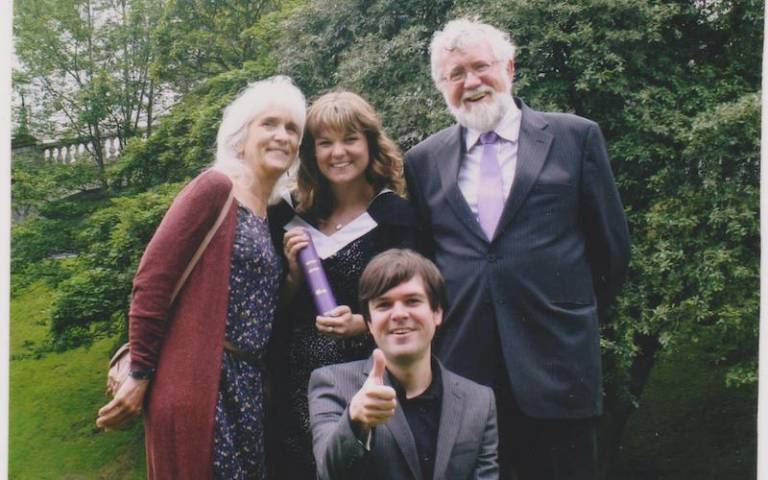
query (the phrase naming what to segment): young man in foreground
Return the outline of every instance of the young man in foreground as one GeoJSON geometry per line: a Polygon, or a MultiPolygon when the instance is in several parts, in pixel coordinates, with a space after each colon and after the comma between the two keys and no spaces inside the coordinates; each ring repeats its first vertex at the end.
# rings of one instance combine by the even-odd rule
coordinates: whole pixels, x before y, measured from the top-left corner
{"type": "Polygon", "coordinates": [[[368,327],[378,347],[370,359],[321,368],[313,372],[309,385],[309,406],[315,458],[320,479],[370,478],[427,480],[438,479],[498,479],[496,410],[492,390],[451,373],[432,356],[431,345],[436,329],[442,322],[445,292],[442,277],[432,262],[411,251],[393,249],[376,256],[362,274],[359,291],[361,307],[368,327]]]}

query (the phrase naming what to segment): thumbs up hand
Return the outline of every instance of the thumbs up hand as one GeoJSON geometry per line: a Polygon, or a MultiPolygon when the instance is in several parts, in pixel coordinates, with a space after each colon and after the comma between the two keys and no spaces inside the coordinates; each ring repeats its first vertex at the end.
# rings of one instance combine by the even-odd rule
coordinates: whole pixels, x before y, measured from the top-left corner
{"type": "Polygon", "coordinates": [[[377,348],[373,353],[373,366],[366,381],[361,388],[350,401],[349,412],[351,420],[359,425],[363,433],[367,433],[371,429],[386,422],[395,413],[396,403],[396,392],[392,387],[384,385],[383,379],[386,363],[384,354],[377,348]]]}
{"type": "Polygon", "coordinates": [[[366,383],[383,386],[384,384],[384,377],[386,366],[386,360],[382,351],[377,348],[372,352],[373,364],[366,383]]]}

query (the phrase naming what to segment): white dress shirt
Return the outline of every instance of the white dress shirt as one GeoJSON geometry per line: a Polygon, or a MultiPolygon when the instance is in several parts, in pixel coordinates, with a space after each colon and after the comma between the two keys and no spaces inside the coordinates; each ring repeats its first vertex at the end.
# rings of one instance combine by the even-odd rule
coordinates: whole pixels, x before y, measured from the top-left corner
{"type": "MultiPolygon", "coordinates": [[[[497,156],[502,174],[502,181],[504,200],[506,202],[513,183],[517,161],[518,141],[521,122],[521,111],[513,102],[512,106],[502,118],[494,131],[500,138],[496,144],[497,156]]],[[[473,214],[477,217],[478,213],[477,206],[477,196],[480,174],[480,168],[483,152],[483,145],[479,143],[479,138],[482,132],[466,128],[464,139],[467,152],[462,160],[458,176],[458,185],[473,214]]]]}

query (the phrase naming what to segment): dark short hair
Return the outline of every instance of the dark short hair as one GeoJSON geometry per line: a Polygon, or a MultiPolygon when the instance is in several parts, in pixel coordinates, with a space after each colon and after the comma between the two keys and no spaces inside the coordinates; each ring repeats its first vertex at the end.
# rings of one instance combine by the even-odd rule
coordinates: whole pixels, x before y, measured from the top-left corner
{"type": "Polygon", "coordinates": [[[417,276],[422,279],[427,297],[432,310],[444,309],[446,302],[445,286],[443,277],[433,262],[421,255],[411,250],[405,249],[389,249],[377,255],[370,261],[360,277],[358,297],[361,311],[366,322],[370,322],[369,301],[381,296],[393,288],[417,276]]]}

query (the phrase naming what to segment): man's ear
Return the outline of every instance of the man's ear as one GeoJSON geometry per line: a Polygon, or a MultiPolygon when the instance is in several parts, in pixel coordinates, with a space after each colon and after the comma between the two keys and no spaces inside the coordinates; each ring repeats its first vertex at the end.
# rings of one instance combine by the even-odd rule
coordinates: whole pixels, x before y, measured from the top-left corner
{"type": "Polygon", "coordinates": [[[510,59],[507,64],[506,67],[509,77],[513,82],[514,80],[514,75],[515,69],[514,60],[510,59]]]}
{"type": "Polygon", "coordinates": [[[438,327],[442,324],[443,316],[443,309],[439,306],[433,313],[434,316],[435,326],[438,327]]]}

